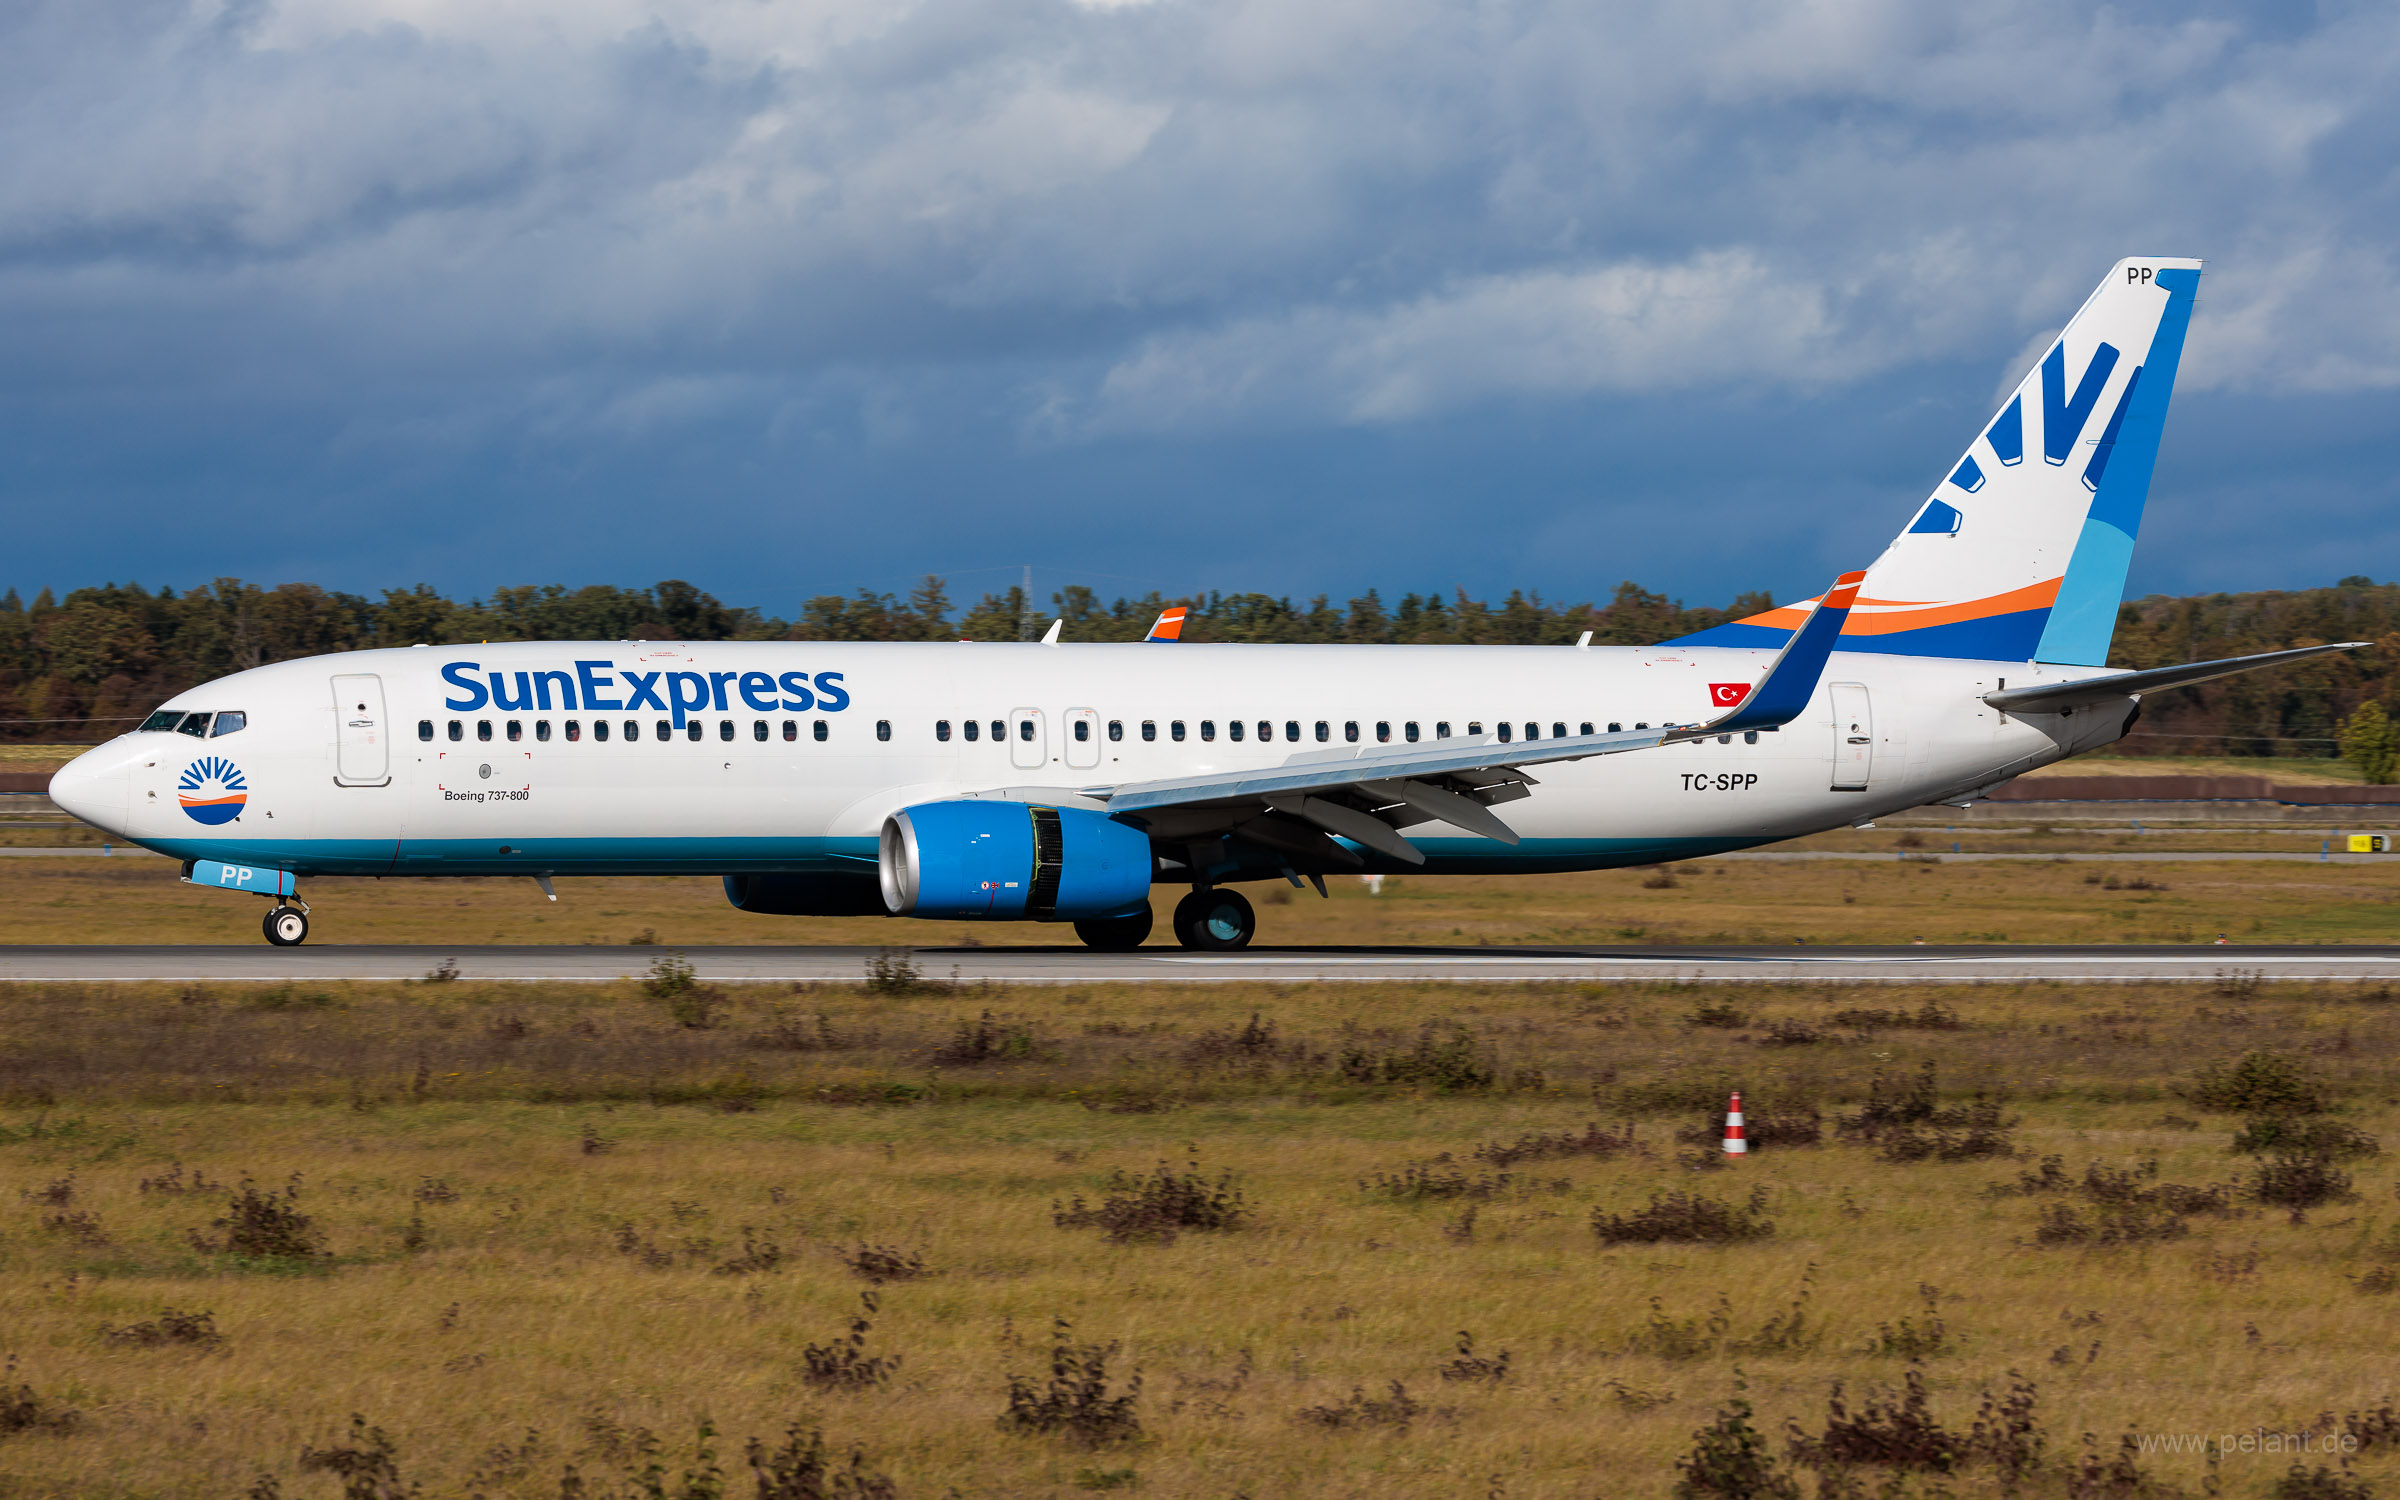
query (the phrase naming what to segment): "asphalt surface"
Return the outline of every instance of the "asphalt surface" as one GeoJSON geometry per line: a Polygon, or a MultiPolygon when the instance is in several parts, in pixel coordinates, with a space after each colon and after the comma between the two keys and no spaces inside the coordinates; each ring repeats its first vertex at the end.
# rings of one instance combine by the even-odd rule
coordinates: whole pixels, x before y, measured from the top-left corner
{"type": "MultiPolygon", "coordinates": [[[[2217,982],[2230,976],[2374,983],[2400,980],[2400,947],[1987,945],[1983,946],[1654,948],[1637,946],[1257,948],[1223,955],[1154,947],[1126,954],[1099,954],[1079,947],[929,948],[915,950],[914,959],[926,980],[1020,984],[1377,981],[1404,979],[1495,981],[1871,982],[2120,981],[2217,982]]],[[[608,947],[307,946],[278,950],[262,943],[248,946],[0,946],[0,980],[133,981],[420,979],[449,963],[461,979],[516,981],[602,981],[642,975],[666,949],[608,947]]],[[[679,950],[702,979],[719,982],[858,981],[878,950],[866,947],[718,947],[679,950]]]]}

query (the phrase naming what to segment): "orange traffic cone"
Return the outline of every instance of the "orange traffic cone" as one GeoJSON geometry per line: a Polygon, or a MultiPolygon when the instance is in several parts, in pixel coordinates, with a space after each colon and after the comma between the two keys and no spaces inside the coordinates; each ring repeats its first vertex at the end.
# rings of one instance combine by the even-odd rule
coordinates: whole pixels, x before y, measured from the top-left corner
{"type": "Polygon", "coordinates": [[[1726,1121],[1723,1142],[1723,1152],[1729,1156],[1740,1156],[1748,1154],[1741,1097],[1737,1090],[1731,1096],[1726,1121]]]}

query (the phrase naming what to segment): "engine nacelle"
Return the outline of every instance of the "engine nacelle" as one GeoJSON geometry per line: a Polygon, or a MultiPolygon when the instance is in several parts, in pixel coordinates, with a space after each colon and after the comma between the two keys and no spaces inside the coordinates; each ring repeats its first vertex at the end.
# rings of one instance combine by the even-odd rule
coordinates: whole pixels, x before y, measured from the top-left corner
{"type": "Polygon", "coordinates": [[[722,879],[728,901],[737,909],[756,914],[800,916],[855,916],[887,914],[875,879],[862,873],[857,875],[776,873],[728,875],[722,879]]]}
{"type": "Polygon", "coordinates": [[[1075,920],[1124,914],[1146,904],[1154,866],[1147,834],[1094,811],[999,801],[959,800],[919,804],[887,817],[878,848],[884,906],[895,915],[960,919],[1075,920]]]}

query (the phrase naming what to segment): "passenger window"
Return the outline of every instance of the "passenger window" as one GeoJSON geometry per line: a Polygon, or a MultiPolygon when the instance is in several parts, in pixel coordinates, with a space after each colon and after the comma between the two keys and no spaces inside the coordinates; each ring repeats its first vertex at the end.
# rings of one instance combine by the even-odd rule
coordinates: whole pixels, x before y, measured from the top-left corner
{"type": "Polygon", "coordinates": [[[701,720],[693,719],[686,725],[686,736],[689,741],[698,742],[704,738],[705,729],[701,720]]]}
{"type": "Polygon", "coordinates": [[[1634,726],[1637,731],[1646,730],[1650,727],[1646,721],[1638,722],[1634,726]]]}
{"type": "Polygon", "coordinates": [[[736,726],[733,720],[720,721],[719,732],[720,742],[730,742],[736,738],[736,726]]]}
{"type": "MultiPolygon", "coordinates": [[[[1141,739],[1145,742],[1154,742],[1157,737],[1157,726],[1155,721],[1146,720],[1141,723],[1140,732],[1141,739]]],[[[1181,739],[1180,730],[1176,738],[1181,739]]]]}
{"type": "MultiPolygon", "coordinates": [[[[1481,735],[1484,731],[1480,721],[1469,721],[1466,732],[1470,736],[1481,735]]],[[[1442,732],[1446,733],[1446,727],[1442,732]]]]}
{"type": "Polygon", "coordinates": [[[623,739],[629,743],[638,741],[640,737],[640,726],[638,721],[627,719],[623,725],[623,739]]]}
{"type": "Polygon", "coordinates": [[[1090,724],[1088,720],[1078,719],[1073,722],[1072,729],[1072,737],[1077,743],[1088,742],[1090,735],[1090,724]]]}
{"type": "Polygon", "coordinates": [[[463,738],[463,726],[461,721],[450,720],[447,727],[447,738],[452,742],[460,742],[463,738]]]}
{"type": "Polygon", "coordinates": [[[813,722],[812,734],[814,739],[818,742],[828,741],[829,733],[827,721],[820,719],[813,722]]]}
{"type": "MultiPolygon", "coordinates": [[[[1356,743],[1360,737],[1359,724],[1355,721],[1346,721],[1344,728],[1344,738],[1346,742],[1356,743]]],[[[1326,738],[1324,731],[1325,726],[1320,722],[1319,729],[1319,740],[1326,738]]]]}
{"type": "Polygon", "coordinates": [[[1528,722],[1525,726],[1524,738],[1529,741],[1534,741],[1540,739],[1540,725],[1536,722],[1528,722]]]}
{"type": "Polygon", "coordinates": [[[213,719],[213,714],[208,712],[186,713],[177,731],[196,738],[207,738],[213,719]]]}
{"type": "Polygon", "coordinates": [[[1613,721],[1608,724],[1608,732],[1613,733],[1618,733],[1622,732],[1622,723],[1613,721]]]}
{"type": "Polygon", "coordinates": [[[1404,737],[1406,742],[1415,743],[1419,741],[1420,735],[1419,724],[1415,721],[1408,721],[1404,727],[1404,737]]]}
{"type": "Polygon", "coordinates": [[[493,726],[490,720],[478,720],[477,725],[477,740],[483,742],[490,742],[493,737],[493,726]]]}
{"type": "Polygon", "coordinates": [[[1184,721],[1171,721],[1170,733],[1173,742],[1183,742],[1186,738],[1186,730],[1184,721]]]}
{"type": "Polygon", "coordinates": [[[567,742],[578,742],[581,738],[582,728],[580,720],[566,720],[563,725],[564,737],[567,742]]]}
{"type": "Polygon", "coordinates": [[[223,737],[240,731],[246,727],[246,713],[239,711],[222,711],[216,715],[211,737],[223,737]]]}
{"type": "Polygon", "coordinates": [[[770,738],[770,727],[767,720],[754,720],[753,729],[753,741],[762,743],[768,742],[770,738]]]}
{"type": "Polygon", "coordinates": [[[951,737],[952,726],[950,720],[936,720],[935,733],[938,742],[948,742],[951,737]]]}
{"type": "Polygon", "coordinates": [[[435,737],[434,721],[428,719],[419,721],[418,728],[418,738],[424,742],[431,742],[435,737]]]}
{"type": "MultiPolygon", "coordinates": [[[[1513,727],[1510,723],[1504,721],[1497,724],[1497,737],[1501,743],[1511,742],[1513,727]]],[[[1470,732],[1476,732],[1479,726],[1471,725],[1470,732]]]]}
{"type": "MultiPolygon", "coordinates": [[[[1285,738],[1287,742],[1298,742],[1301,738],[1301,730],[1298,721],[1286,721],[1285,728],[1285,738]]],[[[1323,724],[1320,720],[1318,739],[1326,738],[1323,724]]]]}
{"type": "Polygon", "coordinates": [[[535,722],[535,737],[538,742],[546,742],[551,739],[552,725],[547,719],[535,722]]]}
{"type": "Polygon", "coordinates": [[[672,736],[673,727],[670,721],[662,720],[656,722],[655,731],[655,737],[661,741],[669,740],[672,736]]]}
{"type": "Polygon", "coordinates": [[[992,720],[990,724],[990,737],[993,742],[1000,742],[1006,739],[1004,720],[992,720]]]}
{"type": "Polygon", "coordinates": [[[1214,741],[1216,730],[1214,721],[1204,720],[1199,723],[1200,739],[1204,742],[1214,741]]]}
{"type": "Polygon", "coordinates": [[[876,726],[876,739],[881,742],[888,742],[892,736],[890,720],[878,720],[876,726]]]}
{"type": "Polygon", "coordinates": [[[1448,721],[1436,721],[1434,733],[1436,739],[1447,739],[1450,735],[1450,725],[1448,721]]]}
{"type": "Polygon", "coordinates": [[[1377,721],[1375,725],[1375,738],[1378,743],[1388,743],[1391,738],[1391,727],[1389,721],[1377,721]]]}
{"type": "Polygon", "coordinates": [[[506,723],[505,735],[508,742],[520,742],[523,738],[523,726],[521,721],[511,720],[506,723]]]}
{"type": "Polygon", "coordinates": [[[795,742],[798,737],[797,721],[788,719],[782,722],[782,738],[787,742],[795,742]]]}
{"type": "MultiPolygon", "coordinates": [[[[1229,741],[1241,742],[1245,737],[1246,727],[1244,721],[1229,721],[1227,728],[1229,741]]],[[[1204,726],[1204,739],[1206,734],[1204,726]]]]}
{"type": "Polygon", "coordinates": [[[1108,724],[1108,739],[1112,742],[1122,742],[1124,735],[1124,727],[1122,721],[1112,720],[1108,724]]]}
{"type": "Polygon", "coordinates": [[[1589,736],[1595,733],[1595,728],[1593,723],[1587,721],[1580,724],[1579,733],[1584,736],[1589,736]]]}
{"type": "Polygon", "coordinates": [[[964,738],[971,742],[978,740],[980,732],[979,721],[968,720],[963,723],[964,738]]]}
{"type": "Polygon", "coordinates": [[[607,720],[595,720],[593,726],[593,735],[595,742],[604,743],[610,739],[610,726],[607,720]]]}
{"type": "MultiPolygon", "coordinates": [[[[1258,740],[1262,743],[1270,742],[1274,738],[1272,724],[1268,721],[1257,721],[1258,740]]],[[[1296,725],[1294,738],[1296,738],[1296,725]]]]}
{"type": "MultiPolygon", "coordinates": [[[[1552,726],[1552,738],[1563,738],[1567,736],[1566,725],[1562,722],[1554,722],[1552,726]]],[[[1587,725],[1583,733],[1590,733],[1587,725]]]]}
{"type": "Polygon", "coordinates": [[[1031,742],[1035,737],[1035,726],[1033,720],[1029,718],[1019,722],[1018,727],[1020,741],[1031,742]]]}

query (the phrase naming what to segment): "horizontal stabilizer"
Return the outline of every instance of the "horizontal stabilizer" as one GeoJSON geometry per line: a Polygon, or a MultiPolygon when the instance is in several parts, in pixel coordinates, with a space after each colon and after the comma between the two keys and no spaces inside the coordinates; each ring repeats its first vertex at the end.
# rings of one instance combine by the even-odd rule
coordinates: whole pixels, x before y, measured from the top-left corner
{"type": "Polygon", "coordinates": [[[2061,683],[2033,685],[1984,695],[1983,702],[2007,712],[2048,712],[2209,681],[2268,667],[2366,647],[2368,641],[2326,644],[2248,656],[2116,674],[2061,683]]]}

